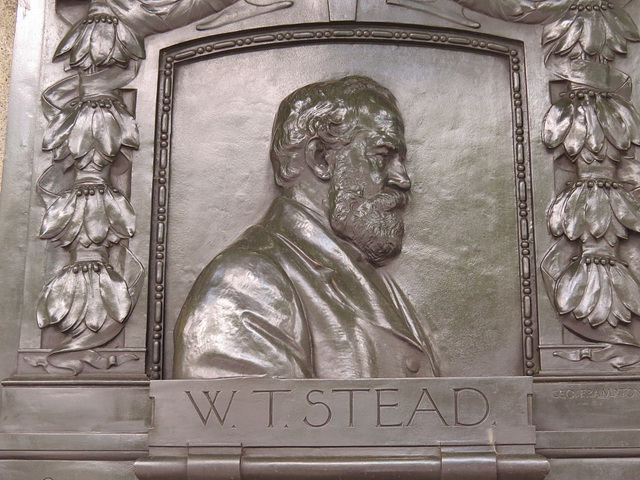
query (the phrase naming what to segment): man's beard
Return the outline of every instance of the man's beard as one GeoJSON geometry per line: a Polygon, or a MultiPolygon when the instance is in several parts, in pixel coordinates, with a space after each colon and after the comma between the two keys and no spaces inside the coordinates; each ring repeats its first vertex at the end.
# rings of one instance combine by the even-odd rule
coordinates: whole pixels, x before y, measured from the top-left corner
{"type": "Polygon", "coordinates": [[[408,193],[393,188],[387,187],[369,198],[364,197],[362,185],[358,183],[358,177],[363,174],[354,170],[345,161],[335,167],[329,194],[329,219],[331,227],[338,235],[354,244],[373,265],[382,265],[388,260],[398,255],[402,248],[402,241],[404,233],[404,223],[400,210],[408,203],[408,193]]]}

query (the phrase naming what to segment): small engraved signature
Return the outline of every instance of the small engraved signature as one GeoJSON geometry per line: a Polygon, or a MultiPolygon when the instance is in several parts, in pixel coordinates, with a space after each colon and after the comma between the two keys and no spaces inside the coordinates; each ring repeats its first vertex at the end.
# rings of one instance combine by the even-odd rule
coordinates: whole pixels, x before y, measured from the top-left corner
{"type": "Polygon", "coordinates": [[[576,399],[591,398],[595,399],[618,398],[635,398],[640,397],[640,388],[634,387],[604,387],[600,388],[568,388],[556,389],[552,391],[553,398],[570,399],[576,399]]]}

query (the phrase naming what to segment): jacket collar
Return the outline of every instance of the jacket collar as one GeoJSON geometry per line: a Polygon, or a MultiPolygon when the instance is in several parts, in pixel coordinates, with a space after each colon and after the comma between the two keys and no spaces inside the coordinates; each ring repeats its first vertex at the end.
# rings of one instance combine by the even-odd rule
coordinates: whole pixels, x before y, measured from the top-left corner
{"type": "Polygon", "coordinates": [[[319,214],[293,200],[281,196],[276,198],[262,220],[261,225],[268,231],[277,237],[312,266],[317,273],[326,275],[328,280],[341,287],[343,299],[356,307],[363,300],[377,304],[369,310],[371,314],[364,317],[366,321],[388,330],[419,348],[423,349],[409,325],[416,323],[415,319],[407,317],[397,306],[387,284],[375,268],[367,261],[359,250],[346,241],[339,238],[329,227],[325,226],[319,214]]]}

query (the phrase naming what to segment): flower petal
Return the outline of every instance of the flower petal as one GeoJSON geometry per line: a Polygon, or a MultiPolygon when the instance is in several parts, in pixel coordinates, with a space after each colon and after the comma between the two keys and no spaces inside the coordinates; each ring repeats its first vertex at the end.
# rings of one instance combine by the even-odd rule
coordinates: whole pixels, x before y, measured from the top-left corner
{"type": "Polygon", "coordinates": [[[93,147],[92,121],[95,109],[91,108],[89,104],[84,104],[78,114],[76,122],[69,135],[68,142],[70,150],[74,158],[84,157],[93,147]]]}
{"type": "Polygon", "coordinates": [[[554,53],[558,54],[563,55],[569,52],[576,44],[579,40],[581,36],[584,25],[584,17],[578,16],[573,23],[569,28],[565,34],[560,39],[556,45],[554,49],[554,53]]]}
{"type": "Polygon", "coordinates": [[[60,42],[54,54],[54,59],[66,53],[76,46],[84,31],[86,27],[84,20],[82,20],[75,24],[67,33],[60,42]]]}
{"type": "Polygon", "coordinates": [[[47,127],[44,134],[42,149],[46,151],[52,150],[61,146],[68,137],[69,133],[76,122],[77,114],[77,109],[67,109],[62,111],[56,116],[52,120],[47,127]]]}
{"type": "Polygon", "coordinates": [[[110,189],[105,190],[104,199],[105,211],[109,220],[112,230],[122,238],[129,238],[133,236],[135,232],[135,213],[129,201],[121,194],[110,189]]]}
{"type": "Polygon", "coordinates": [[[557,197],[551,206],[548,211],[548,225],[553,236],[561,236],[564,232],[563,221],[565,206],[570,193],[574,190],[570,187],[561,192],[557,197]]]}
{"type": "Polygon", "coordinates": [[[44,217],[39,236],[43,239],[48,239],[54,237],[62,232],[69,222],[75,212],[76,204],[78,198],[75,190],[71,190],[64,193],[54,201],[52,205],[47,210],[44,217]]]}
{"type": "Polygon", "coordinates": [[[625,306],[635,314],[640,314],[640,287],[637,280],[633,277],[625,266],[617,262],[616,265],[610,268],[610,276],[612,280],[613,286],[620,299],[625,306]]]}
{"type": "Polygon", "coordinates": [[[590,191],[590,193],[587,198],[585,209],[585,217],[591,233],[595,238],[601,238],[608,229],[613,215],[609,199],[603,188],[594,187],[590,191]]]}
{"type": "Polygon", "coordinates": [[[596,112],[599,122],[602,127],[606,137],[615,147],[621,150],[627,150],[630,146],[631,142],[627,125],[620,114],[610,101],[598,95],[595,102],[596,112]]]}
{"type": "Polygon", "coordinates": [[[131,114],[118,102],[112,109],[113,114],[121,129],[121,144],[133,148],[139,148],[139,133],[137,123],[131,114]]]}
{"type": "Polygon", "coordinates": [[[99,151],[108,156],[114,156],[119,150],[121,143],[121,129],[117,122],[114,118],[110,110],[100,107],[95,109],[92,126],[94,140],[99,151]]]}
{"type": "Polygon", "coordinates": [[[112,50],[113,50],[116,37],[115,27],[112,23],[100,22],[96,22],[95,26],[91,35],[91,57],[95,65],[100,66],[104,64],[110,57],[112,50]]]}
{"type": "Polygon", "coordinates": [[[640,205],[636,199],[622,188],[617,189],[612,189],[609,194],[611,207],[617,219],[627,228],[640,233],[640,205]]]}
{"type": "Polygon", "coordinates": [[[580,39],[580,43],[586,54],[592,56],[596,55],[602,51],[606,37],[603,18],[598,11],[586,11],[584,26],[580,39]]]}
{"type": "Polygon", "coordinates": [[[51,286],[47,297],[46,306],[47,314],[52,324],[60,322],[68,313],[72,303],[75,286],[75,276],[69,267],[50,283],[51,286]]]}
{"type": "Polygon", "coordinates": [[[627,40],[634,41],[640,41],[640,32],[638,27],[627,13],[622,8],[615,8],[613,9],[608,9],[605,13],[608,23],[616,30],[621,33],[627,40]]]}
{"type": "Polygon", "coordinates": [[[575,109],[574,105],[570,98],[564,97],[554,104],[545,116],[543,126],[543,141],[548,148],[556,148],[563,142],[566,137],[573,122],[574,111],[575,109]]]}
{"type": "Polygon", "coordinates": [[[605,266],[599,265],[595,265],[599,273],[600,283],[600,294],[597,302],[594,308],[586,318],[590,325],[594,327],[601,325],[607,320],[611,311],[612,299],[612,288],[611,281],[605,266]]]}
{"type": "Polygon", "coordinates": [[[64,230],[53,238],[54,241],[59,241],[62,247],[67,246],[73,243],[83,227],[84,217],[84,213],[86,206],[86,197],[82,196],[79,196],[76,201],[75,208],[73,214],[64,230]]]}
{"type": "Polygon", "coordinates": [[[545,45],[559,38],[566,33],[570,26],[574,23],[575,19],[575,15],[569,14],[562,19],[552,23],[546,25],[543,30],[542,44],[545,45]]]}
{"type": "Polygon", "coordinates": [[[565,151],[571,158],[578,154],[584,145],[587,131],[584,109],[581,105],[575,108],[573,122],[571,127],[563,143],[565,151]]]}
{"type": "Polygon", "coordinates": [[[564,211],[563,224],[565,235],[571,240],[575,240],[581,236],[586,226],[585,211],[585,207],[587,196],[588,187],[584,184],[576,188],[571,194],[567,200],[564,211]]]}
{"type": "Polygon", "coordinates": [[[117,38],[128,53],[135,59],[144,59],[146,56],[144,42],[144,38],[138,35],[134,32],[126,25],[121,21],[119,21],[116,27],[117,38]]]}
{"type": "Polygon", "coordinates": [[[132,305],[131,297],[125,280],[117,273],[111,269],[105,268],[100,270],[100,294],[105,308],[108,315],[115,320],[121,323],[127,318],[132,305]]]}
{"type": "Polygon", "coordinates": [[[63,333],[75,327],[83,321],[86,314],[88,295],[87,281],[82,271],[75,274],[76,278],[75,289],[72,304],[68,314],[60,323],[60,329],[63,333]]]}
{"type": "Polygon", "coordinates": [[[93,244],[101,244],[105,239],[108,233],[109,228],[109,224],[104,207],[104,202],[103,195],[98,192],[96,187],[94,190],[95,194],[87,196],[87,205],[85,211],[84,225],[87,235],[93,244]]]}
{"type": "Polygon", "coordinates": [[[586,287],[582,298],[578,305],[574,310],[573,313],[576,318],[580,320],[588,316],[594,309],[598,301],[600,293],[600,279],[597,265],[589,264],[587,268],[588,274],[587,286],[586,287]]]}
{"type": "Polygon", "coordinates": [[[614,96],[609,99],[614,109],[618,112],[628,127],[630,141],[636,145],[640,145],[640,115],[633,105],[618,96],[614,96]]]}
{"type": "Polygon", "coordinates": [[[584,111],[587,130],[585,141],[588,149],[597,154],[601,151],[604,145],[605,135],[603,130],[598,120],[595,109],[595,100],[588,96],[584,104],[584,111]]]}
{"type": "Polygon", "coordinates": [[[558,280],[554,292],[559,314],[565,314],[571,312],[578,306],[584,294],[587,284],[588,275],[587,274],[587,265],[579,259],[569,266],[558,280]]]}
{"type": "Polygon", "coordinates": [[[90,330],[97,332],[106,321],[107,315],[100,292],[100,288],[99,273],[90,269],[85,275],[88,280],[87,291],[88,289],[88,295],[87,308],[85,318],[85,323],[90,330]]]}
{"type": "Polygon", "coordinates": [[[74,48],[71,49],[70,64],[74,68],[82,65],[85,60],[89,57],[91,46],[91,36],[95,23],[91,23],[87,24],[74,48]]]}

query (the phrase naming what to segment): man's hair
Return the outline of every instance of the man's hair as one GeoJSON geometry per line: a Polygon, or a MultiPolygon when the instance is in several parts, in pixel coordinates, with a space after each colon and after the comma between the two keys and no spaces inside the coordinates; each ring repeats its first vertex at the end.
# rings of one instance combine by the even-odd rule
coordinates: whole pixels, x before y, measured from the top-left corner
{"type": "Polygon", "coordinates": [[[304,157],[306,144],[313,139],[320,139],[326,148],[348,145],[358,131],[360,111],[361,107],[374,105],[383,102],[391,106],[397,111],[397,101],[390,91],[370,78],[363,76],[350,76],[342,78],[307,85],[293,92],[282,101],[274,121],[270,154],[276,183],[280,186],[284,186],[299,176],[305,167],[304,157]]]}

